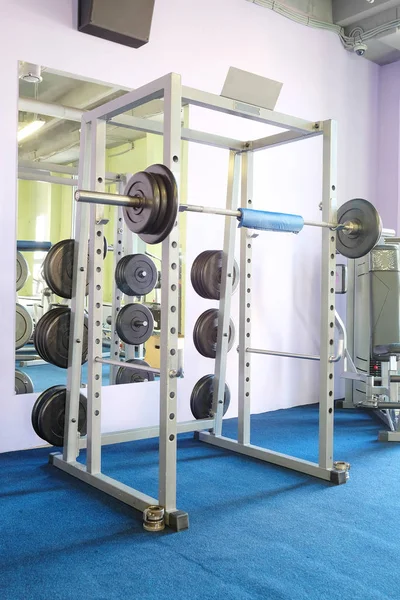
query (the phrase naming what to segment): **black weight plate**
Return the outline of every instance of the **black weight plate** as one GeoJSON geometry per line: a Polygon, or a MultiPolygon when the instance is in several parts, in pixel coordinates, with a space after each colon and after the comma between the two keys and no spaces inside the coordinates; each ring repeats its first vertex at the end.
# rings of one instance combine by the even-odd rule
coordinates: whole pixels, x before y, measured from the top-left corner
{"type": "Polygon", "coordinates": [[[151,173],[157,183],[159,189],[160,195],[160,207],[158,215],[154,223],[146,233],[151,234],[157,234],[163,227],[167,213],[168,207],[168,198],[166,185],[162,176],[155,173],[151,173]]]}
{"type": "MultiPolygon", "coordinates": [[[[136,383],[137,382],[154,381],[154,373],[150,371],[128,368],[122,366],[117,371],[115,383],[118,384],[136,383]]],[[[138,359],[131,359],[126,361],[127,363],[131,363],[148,367],[150,366],[146,361],[138,359]]]]}
{"type": "MultiPolygon", "coordinates": [[[[42,433],[40,437],[50,444],[56,446],[62,446],[64,442],[65,412],[66,396],[66,389],[64,385],[62,389],[56,390],[52,393],[47,395],[45,399],[41,404],[38,416],[38,430],[42,433]]],[[[85,435],[87,428],[87,400],[81,393],[79,403],[78,430],[81,435],[85,435]]]]}
{"type": "Polygon", "coordinates": [[[28,277],[29,271],[27,262],[25,258],[21,253],[22,252],[17,251],[16,262],[16,291],[19,291],[25,284],[28,277]]]}
{"type": "MultiPolygon", "coordinates": [[[[68,368],[69,333],[70,323],[70,309],[66,307],[51,309],[37,323],[34,336],[34,345],[40,356],[44,360],[62,368],[68,368]]],[[[88,347],[88,320],[85,316],[84,325],[84,330],[82,342],[82,364],[87,361],[88,347]]]]}
{"type": "Polygon", "coordinates": [[[38,419],[41,407],[46,400],[48,396],[52,394],[56,390],[61,390],[66,386],[59,385],[55,385],[42,392],[38,397],[35,402],[33,406],[31,416],[31,420],[32,426],[34,430],[39,437],[43,437],[42,436],[39,426],[38,419]]]}
{"type": "Polygon", "coordinates": [[[30,339],[32,335],[33,328],[33,324],[31,316],[27,309],[23,305],[16,303],[16,321],[15,348],[18,349],[22,348],[30,339]]]}
{"type": "MultiPolygon", "coordinates": [[[[193,332],[193,339],[195,347],[199,353],[206,357],[212,358],[216,357],[217,338],[218,328],[218,309],[209,309],[200,315],[196,322],[193,332]]],[[[228,351],[230,351],[233,345],[235,336],[235,328],[232,320],[230,320],[229,329],[228,351]]]]}
{"type": "Polygon", "coordinates": [[[116,273],[116,282],[119,289],[129,296],[145,296],[153,290],[157,281],[157,270],[153,261],[146,254],[134,254],[125,256],[118,264],[123,263],[116,273]]]}
{"type": "MultiPolygon", "coordinates": [[[[213,388],[214,375],[210,374],[202,377],[195,385],[192,392],[190,400],[190,408],[193,415],[196,419],[205,419],[212,416],[213,388]]],[[[230,391],[228,385],[225,384],[224,404],[223,409],[223,415],[225,415],[230,405],[230,391]]]]}
{"type": "Polygon", "coordinates": [[[141,206],[137,208],[131,207],[125,207],[123,210],[125,221],[129,229],[135,233],[143,233],[149,231],[151,227],[156,220],[158,216],[160,208],[160,191],[157,182],[150,172],[138,172],[129,180],[125,189],[125,195],[141,198],[142,202],[141,206]]]}
{"type": "Polygon", "coordinates": [[[378,242],[381,236],[382,230],[382,223],[378,212],[374,206],[366,200],[362,199],[353,199],[343,204],[338,210],[337,219],[339,224],[344,224],[349,221],[354,222],[360,227],[359,231],[353,233],[349,233],[344,230],[337,230],[336,248],[344,256],[348,258],[359,258],[369,253],[378,242]]]}
{"type": "Polygon", "coordinates": [[[147,168],[145,171],[154,175],[158,175],[162,177],[167,193],[167,197],[168,201],[166,215],[163,224],[158,233],[148,234],[140,234],[140,238],[145,242],[149,244],[156,244],[161,242],[169,235],[175,224],[178,210],[178,187],[173,173],[165,166],[161,164],[156,164],[147,168]]]}
{"type": "MultiPolygon", "coordinates": [[[[222,251],[215,250],[213,251],[205,251],[198,255],[193,263],[191,271],[191,282],[193,287],[197,294],[204,298],[219,300],[220,298],[222,263],[222,251]]],[[[232,287],[232,293],[236,291],[239,281],[239,270],[237,262],[234,260],[232,287]]]]}
{"type": "MultiPolygon", "coordinates": [[[[206,291],[208,299],[220,299],[222,264],[222,251],[212,251],[205,264],[201,274],[203,285],[206,291]]],[[[232,293],[235,291],[239,282],[238,271],[238,265],[234,260],[232,284],[232,293]]]]}
{"type": "Polygon", "coordinates": [[[135,345],[139,345],[144,343],[152,336],[154,325],[154,321],[152,313],[146,306],[136,303],[132,303],[124,306],[118,313],[116,321],[116,328],[118,335],[126,344],[135,345]],[[140,324],[144,322],[148,323],[146,325],[140,324]]]}
{"type": "Polygon", "coordinates": [[[22,394],[32,393],[34,390],[32,381],[29,376],[25,373],[15,368],[15,392],[17,395],[22,394]]]}
{"type": "Polygon", "coordinates": [[[108,243],[105,236],[103,238],[104,249],[103,247],[103,259],[105,259],[107,255],[108,249],[108,243]]]}
{"type": "MultiPolygon", "coordinates": [[[[54,293],[63,298],[71,299],[72,295],[73,269],[75,241],[72,239],[65,239],[55,244],[48,252],[43,264],[43,275],[48,286],[54,293]]],[[[86,291],[86,296],[88,293],[88,282],[87,280],[86,291]]]]}

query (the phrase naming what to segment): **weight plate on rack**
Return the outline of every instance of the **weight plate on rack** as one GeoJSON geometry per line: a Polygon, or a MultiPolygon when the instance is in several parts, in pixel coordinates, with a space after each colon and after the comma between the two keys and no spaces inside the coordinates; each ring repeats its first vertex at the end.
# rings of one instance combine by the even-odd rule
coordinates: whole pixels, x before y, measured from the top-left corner
{"type": "MultiPolygon", "coordinates": [[[[37,351],[42,359],[61,368],[67,368],[68,364],[69,339],[70,329],[70,308],[66,307],[62,307],[53,309],[44,314],[36,325],[34,336],[34,344],[37,351]]],[[[87,361],[88,347],[88,320],[85,316],[83,338],[81,343],[82,347],[82,365],[87,361]]]]}
{"type": "Polygon", "coordinates": [[[160,191],[156,179],[148,172],[138,172],[129,180],[125,189],[125,195],[132,197],[140,198],[142,201],[140,207],[124,207],[123,212],[126,224],[131,231],[138,234],[144,232],[150,231],[158,216],[160,208],[160,191]]]}
{"type": "MultiPolygon", "coordinates": [[[[161,242],[169,235],[175,224],[178,210],[178,190],[176,181],[174,175],[165,165],[160,164],[156,164],[147,168],[145,172],[155,175],[161,176],[167,195],[167,209],[162,223],[157,232],[145,232],[140,234],[140,238],[145,242],[149,244],[156,244],[161,242]]],[[[162,188],[162,184],[158,183],[159,189],[162,188]]],[[[163,192],[159,195],[161,196],[163,192]]]]}
{"type": "Polygon", "coordinates": [[[135,345],[139,345],[145,343],[151,336],[153,332],[154,322],[153,316],[151,312],[146,306],[136,303],[132,303],[124,306],[118,313],[116,321],[116,328],[118,335],[126,344],[135,345]]]}
{"type": "Polygon", "coordinates": [[[22,348],[30,339],[32,334],[33,328],[33,324],[31,316],[27,309],[23,305],[16,303],[16,332],[15,345],[16,349],[22,348]]]}
{"type": "Polygon", "coordinates": [[[369,201],[362,199],[353,199],[340,206],[337,212],[337,222],[342,225],[348,222],[354,223],[358,226],[358,230],[352,231],[341,229],[337,229],[336,249],[344,256],[352,259],[361,257],[369,253],[378,242],[381,236],[382,230],[382,224],[380,216],[375,207],[369,201]]]}
{"type": "MultiPolygon", "coordinates": [[[[199,353],[206,357],[215,358],[216,354],[218,327],[218,309],[209,309],[200,315],[195,324],[193,332],[193,339],[195,347],[199,353]]],[[[235,336],[235,330],[233,321],[230,320],[229,328],[228,351],[230,351],[233,345],[235,336]]]]}
{"type": "MultiPolygon", "coordinates": [[[[73,272],[75,240],[71,239],[62,240],[51,247],[47,254],[43,264],[43,275],[48,286],[54,293],[63,298],[71,299],[72,295],[73,272]]],[[[86,292],[86,296],[88,293],[88,281],[87,279],[86,292]]]]}
{"type": "MultiPolygon", "coordinates": [[[[222,251],[218,250],[211,251],[207,250],[198,255],[193,263],[191,271],[191,279],[192,285],[197,294],[204,298],[219,300],[220,298],[222,263],[222,251]]],[[[239,281],[239,268],[237,262],[234,262],[232,277],[232,293],[236,291],[239,281]]]]}
{"type": "Polygon", "coordinates": [[[103,254],[103,259],[105,259],[107,255],[108,249],[108,243],[106,238],[104,235],[103,240],[104,245],[103,254]]]}
{"type": "Polygon", "coordinates": [[[125,255],[118,263],[115,273],[115,280],[118,288],[125,294],[129,296],[144,296],[150,293],[155,287],[157,280],[157,270],[153,261],[146,254],[125,255]]]}
{"type": "Polygon", "coordinates": [[[31,420],[32,426],[36,434],[40,437],[42,437],[41,431],[39,429],[38,417],[40,412],[41,407],[46,400],[48,395],[50,395],[56,390],[60,390],[66,387],[62,385],[56,385],[49,388],[41,393],[36,400],[32,409],[31,420]]]}
{"type": "Polygon", "coordinates": [[[21,371],[15,368],[15,394],[23,394],[32,393],[34,390],[32,381],[28,375],[21,371]]]}
{"type": "MultiPolygon", "coordinates": [[[[40,404],[39,410],[37,410],[37,428],[41,438],[50,444],[56,446],[62,446],[64,442],[65,412],[66,396],[66,389],[64,385],[61,388],[48,390],[43,401],[40,404]]],[[[87,399],[81,393],[79,403],[78,430],[81,435],[85,435],[87,428],[87,399]]]]}
{"type": "MultiPolygon", "coordinates": [[[[192,392],[190,400],[190,408],[193,415],[196,419],[204,419],[212,417],[213,388],[214,374],[210,374],[202,377],[195,385],[192,392]]],[[[230,391],[228,385],[225,384],[224,404],[223,409],[223,415],[225,415],[230,405],[230,391]]]]}
{"type": "Polygon", "coordinates": [[[28,266],[27,262],[25,258],[21,253],[22,252],[17,251],[16,264],[16,291],[19,291],[25,284],[27,280],[29,272],[28,266]]]}
{"type": "MultiPolygon", "coordinates": [[[[150,371],[128,368],[122,366],[117,371],[115,383],[118,384],[136,383],[137,382],[154,381],[154,373],[150,371]]],[[[146,361],[138,359],[130,359],[125,362],[148,367],[150,366],[146,361]]]]}

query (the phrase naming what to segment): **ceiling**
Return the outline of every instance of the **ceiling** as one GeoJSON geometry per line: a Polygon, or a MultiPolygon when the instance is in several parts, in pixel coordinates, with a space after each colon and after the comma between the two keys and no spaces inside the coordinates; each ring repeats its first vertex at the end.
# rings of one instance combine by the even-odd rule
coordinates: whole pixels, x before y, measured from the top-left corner
{"type": "MultiPolygon", "coordinates": [[[[248,0],[297,20],[296,15],[302,17],[302,22],[305,22],[304,15],[318,22],[318,26],[334,30],[334,26],[341,26],[344,35],[352,39],[349,51],[353,51],[354,43],[361,42],[366,44],[367,48],[362,59],[370,60],[380,65],[386,64],[400,60],[400,0],[278,0],[274,2],[270,0],[248,0]]],[[[313,23],[308,23],[311,27],[313,23]]]]}
{"type": "MultiPolygon", "coordinates": [[[[125,94],[126,90],[115,87],[77,79],[42,68],[41,75],[43,80],[37,84],[19,80],[19,99],[36,100],[41,102],[83,110],[89,110],[125,94]]],[[[79,157],[79,138],[80,122],[46,116],[42,113],[40,118],[46,121],[45,125],[35,133],[19,143],[19,160],[49,161],[55,163],[75,163],[79,157]]],[[[107,147],[110,148],[133,142],[146,134],[134,130],[108,125],[107,130],[107,147]]],[[[144,117],[153,117],[162,113],[163,108],[161,99],[147,104],[127,114],[144,117]]],[[[19,128],[23,127],[25,123],[32,121],[35,117],[34,111],[36,107],[32,106],[30,111],[19,111],[19,128]]]]}

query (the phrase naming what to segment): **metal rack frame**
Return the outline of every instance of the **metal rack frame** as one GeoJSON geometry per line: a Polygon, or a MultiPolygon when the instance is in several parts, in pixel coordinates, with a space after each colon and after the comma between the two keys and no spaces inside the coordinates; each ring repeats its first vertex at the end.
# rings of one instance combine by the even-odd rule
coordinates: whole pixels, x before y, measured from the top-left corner
{"type": "MultiPolygon", "coordinates": [[[[333,331],[335,311],[335,233],[327,228],[322,231],[322,261],[320,379],[320,406],[319,463],[314,463],[250,445],[250,369],[251,315],[251,265],[252,239],[244,228],[241,233],[241,284],[239,363],[239,432],[238,441],[221,436],[226,368],[235,236],[235,219],[225,216],[224,246],[214,385],[213,418],[177,424],[178,324],[178,278],[179,250],[177,221],[169,236],[162,244],[162,284],[160,396],[160,421],[158,427],[143,428],[101,435],[101,362],[99,355],[101,340],[103,209],[101,205],[78,202],[76,216],[76,239],[74,284],[72,306],[66,413],[65,445],[62,453],[52,453],[49,461],[64,471],[141,511],[153,504],[164,506],[166,523],[177,530],[188,527],[188,514],[176,509],[176,475],[177,433],[198,431],[199,439],[208,443],[337,483],[346,482],[346,473],[335,469],[333,463],[333,331]],[[101,473],[101,445],[146,438],[159,436],[159,490],[157,500],[101,473]],[[90,247],[88,427],[87,439],[80,439],[77,431],[79,394],[81,343],[89,226],[90,247]],[[87,446],[86,465],[76,461],[79,449],[87,446]]],[[[253,152],[319,135],[323,135],[323,188],[322,219],[333,223],[336,218],[336,125],[333,121],[311,122],[182,86],[180,76],[172,73],[84,114],[82,120],[79,177],[79,188],[102,193],[105,183],[105,135],[106,123],[125,112],[153,99],[164,98],[164,164],[170,168],[179,182],[181,139],[227,149],[230,153],[227,200],[226,209],[236,208],[240,189],[242,208],[251,205],[253,152]],[[284,132],[246,142],[181,127],[181,103],[194,105],[279,127],[284,132]]],[[[143,131],[162,133],[150,120],[139,125],[143,131]]]]}

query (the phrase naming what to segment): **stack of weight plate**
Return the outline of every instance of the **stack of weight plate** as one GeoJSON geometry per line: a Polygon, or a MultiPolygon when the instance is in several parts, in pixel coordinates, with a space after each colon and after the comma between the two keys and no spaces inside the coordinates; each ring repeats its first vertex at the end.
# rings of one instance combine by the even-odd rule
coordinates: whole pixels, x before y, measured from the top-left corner
{"type": "Polygon", "coordinates": [[[161,164],[150,165],[145,171],[137,173],[130,178],[125,189],[125,195],[139,198],[138,205],[124,208],[123,210],[125,222],[130,230],[138,235],[146,244],[156,244],[162,242],[170,233],[176,221],[178,205],[178,193],[176,181],[172,172],[165,166],[161,164]]]}
{"type": "Polygon", "coordinates": [[[17,303],[16,306],[16,328],[15,345],[16,349],[20,349],[26,344],[28,343],[32,335],[33,329],[33,322],[30,314],[26,308],[22,305],[17,303]]]}
{"type": "MultiPolygon", "coordinates": [[[[63,446],[64,440],[65,413],[66,395],[66,387],[62,385],[56,385],[44,391],[37,399],[33,407],[31,418],[33,428],[37,435],[48,443],[55,446],[63,446]]],[[[85,435],[87,427],[87,400],[81,393],[79,404],[78,430],[81,435],[85,435]]]]}
{"type": "MultiPolygon", "coordinates": [[[[212,417],[213,388],[214,374],[209,374],[203,376],[195,385],[191,394],[190,403],[191,412],[196,419],[204,419],[212,417]]],[[[228,385],[225,384],[223,415],[227,412],[230,404],[230,391],[228,385]]]]}
{"type": "Polygon", "coordinates": [[[25,284],[27,280],[29,273],[28,265],[26,260],[21,252],[17,251],[16,264],[16,291],[19,291],[25,284]]]}
{"type": "MultiPolygon", "coordinates": [[[[218,300],[220,299],[222,263],[222,250],[207,250],[198,255],[193,263],[191,270],[191,282],[193,287],[197,294],[204,298],[218,300]]],[[[235,260],[234,263],[232,277],[232,292],[236,291],[239,281],[239,269],[235,260]]]]}
{"type": "MultiPolygon", "coordinates": [[[[61,368],[67,368],[68,364],[70,324],[70,308],[66,307],[57,307],[44,314],[37,323],[34,335],[34,344],[37,351],[43,360],[61,368]]],[[[87,361],[88,347],[88,320],[85,316],[83,337],[81,341],[82,353],[82,365],[87,361]]]]}
{"type": "Polygon", "coordinates": [[[154,319],[150,310],[144,305],[137,303],[131,303],[124,306],[118,313],[116,321],[116,330],[119,337],[127,344],[137,346],[145,343],[152,335],[154,327],[154,319]]]}
{"type": "MultiPolygon", "coordinates": [[[[70,299],[72,298],[73,275],[75,243],[74,239],[66,239],[60,241],[52,246],[48,252],[43,263],[43,276],[48,287],[57,295],[63,298],[70,299]]],[[[107,253],[108,246],[105,236],[104,243],[103,258],[105,258],[107,253]]],[[[88,281],[87,279],[86,292],[86,296],[88,293],[88,281]]]]}
{"type": "MultiPolygon", "coordinates": [[[[195,324],[193,332],[193,338],[194,344],[198,352],[204,356],[210,358],[215,358],[216,356],[218,325],[218,309],[208,309],[200,315],[195,324]]],[[[235,336],[235,329],[233,321],[230,320],[229,328],[228,351],[230,351],[233,345],[235,336]]]]}
{"type": "MultiPolygon", "coordinates": [[[[206,299],[215,300],[220,300],[221,287],[222,259],[223,255],[222,250],[207,250],[198,255],[193,263],[191,271],[191,283],[197,294],[206,299]]],[[[193,341],[198,352],[204,356],[210,358],[216,358],[218,330],[218,309],[209,309],[202,313],[196,321],[193,332],[193,341]]],[[[204,419],[212,417],[213,391],[214,375],[210,374],[203,376],[195,385],[192,392],[190,402],[191,412],[196,419],[204,419]]],[[[232,292],[236,291],[239,281],[239,269],[235,260],[233,267],[232,278],[232,292]]],[[[234,324],[231,319],[229,325],[228,352],[233,347],[235,332],[234,324]]],[[[225,415],[230,403],[230,390],[226,383],[225,388],[223,414],[225,415]]]]}
{"type": "Polygon", "coordinates": [[[33,383],[29,376],[25,373],[15,368],[15,394],[20,395],[18,394],[23,394],[32,393],[34,390],[33,383]]]}
{"type": "Polygon", "coordinates": [[[128,296],[135,296],[140,297],[145,296],[151,292],[156,285],[158,277],[157,269],[151,258],[144,254],[127,255],[120,259],[115,270],[115,279],[118,289],[128,296]]]}

